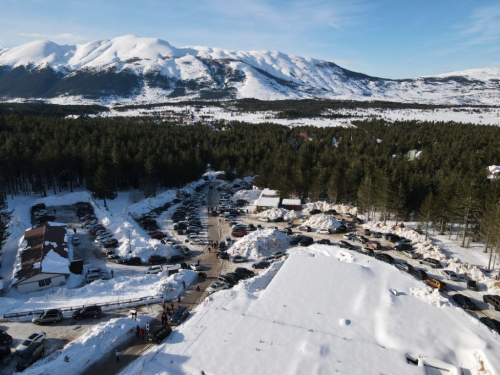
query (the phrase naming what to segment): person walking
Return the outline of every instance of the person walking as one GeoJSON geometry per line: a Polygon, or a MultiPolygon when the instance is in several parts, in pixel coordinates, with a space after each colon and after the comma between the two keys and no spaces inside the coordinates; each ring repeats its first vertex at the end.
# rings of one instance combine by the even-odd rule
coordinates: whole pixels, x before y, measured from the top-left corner
{"type": "Polygon", "coordinates": [[[197,264],[199,267],[200,263],[200,259],[198,259],[197,264]]]}
{"type": "Polygon", "coordinates": [[[196,288],[196,291],[199,292],[201,291],[199,284],[196,288]]]}
{"type": "Polygon", "coordinates": [[[118,349],[115,350],[116,362],[117,362],[119,361],[121,353],[118,351],[118,349]]]}
{"type": "Polygon", "coordinates": [[[139,338],[140,328],[138,324],[135,329],[136,334],[136,338],[139,338]]]}
{"type": "Polygon", "coordinates": [[[166,302],[164,299],[162,305],[164,312],[166,309],[166,302]]]}
{"type": "Polygon", "coordinates": [[[181,295],[180,292],[177,299],[179,304],[181,303],[181,295]]]}
{"type": "Polygon", "coordinates": [[[186,289],[186,285],[184,280],[182,281],[183,289],[185,290],[186,289]]]}
{"type": "Polygon", "coordinates": [[[142,339],[144,339],[145,335],[144,330],[143,328],[140,328],[140,334],[142,339]]]}
{"type": "Polygon", "coordinates": [[[114,272],[115,271],[111,270],[111,278],[114,278],[114,272]]]}
{"type": "Polygon", "coordinates": [[[170,306],[171,306],[171,311],[173,314],[174,309],[174,305],[172,302],[170,306]]]}
{"type": "Polygon", "coordinates": [[[76,228],[73,228],[73,232],[76,234],[77,231],[76,228]]]}
{"type": "Polygon", "coordinates": [[[161,318],[161,323],[163,327],[165,324],[165,318],[164,313],[162,313],[161,318]]]}

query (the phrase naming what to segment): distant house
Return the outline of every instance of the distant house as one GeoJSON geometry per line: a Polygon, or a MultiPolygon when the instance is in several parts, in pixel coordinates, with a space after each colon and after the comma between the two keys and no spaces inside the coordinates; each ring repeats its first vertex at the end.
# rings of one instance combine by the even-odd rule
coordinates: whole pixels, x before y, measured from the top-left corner
{"type": "Polygon", "coordinates": [[[48,222],[35,227],[26,231],[24,237],[26,246],[21,253],[21,267],[16,273],[13,284],[20,293],[27,293],[46,289],[63,285],[66,283],[66,278],[70,273],[69,268],[68,249],[66,239],[66,225],[62,224],[48,222]]]}
{"type": "Polygon", "coordinates": [[[280,200],[279,196],[275,190],[272,190],[265,188],[262,192],[259,198],[260,199],[257,199],[255,203],[256,209],[258,212],[269,209],[275,207],[279,207],[280,200]]]}
{"type": "Polygon", "coordinates": [[[307,130],[300,130],[299,135],[301,137],[305,139],[308,139],[309,135],[307,130]]]}
{"type": "Polygon", "coordinates": [[[500,178],[500,166],[493,165],[488,167],[489,171],[489,174],[488,179],[492,180],[496,180],[500,178]]]}
{"type": "Polygon", "coordinates": [[[282,202],[281,206],[286,209],[289,210],[299,211],[302,210],[302,206],[301,201],[300,199],[283,199],[282,202]]]}

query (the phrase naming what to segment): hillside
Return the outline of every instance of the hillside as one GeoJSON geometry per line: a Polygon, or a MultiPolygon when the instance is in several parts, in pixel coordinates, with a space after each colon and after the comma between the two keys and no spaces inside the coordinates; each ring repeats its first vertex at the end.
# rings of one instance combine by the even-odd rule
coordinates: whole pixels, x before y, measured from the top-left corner
{"type": "Polygon", "coordinates": [[[412,79],[393,80],[373,77],[345,69],[331,62],[270,51],[232,51],[208,47],[191,47],[177,48],[162,40],[127,35],[108,40],[96,41],[80,45],[59,45],[49,41],[36,41],[17,47],[0,49],[0,97],[4,102],[19,99],[41,99],[56,103],[95,103],[104,104],[112,102],[137,103],[161,102],[183,99],[210,99],[255,98],[265,100],[316,98],[347,100],[379,100],[441,104],[483,104],[494,105],[500,103],[500,71],[494,68],[473,70],[412,79]]]}

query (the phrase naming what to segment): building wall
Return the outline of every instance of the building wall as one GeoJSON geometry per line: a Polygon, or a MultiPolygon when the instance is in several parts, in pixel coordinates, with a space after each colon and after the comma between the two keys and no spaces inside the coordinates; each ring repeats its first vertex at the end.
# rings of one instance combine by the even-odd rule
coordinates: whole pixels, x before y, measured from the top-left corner
{"type": "Polygon", "coordinates": [[[44,274],[42,273],[16,284],[17,290],[21,293],[27,293],[61,286],[66,283],[66,276],[63,274],[44,274]],[[41,286],[39,282],[42,280],[46,280],[50,278],[50,284],[41,286]]]}

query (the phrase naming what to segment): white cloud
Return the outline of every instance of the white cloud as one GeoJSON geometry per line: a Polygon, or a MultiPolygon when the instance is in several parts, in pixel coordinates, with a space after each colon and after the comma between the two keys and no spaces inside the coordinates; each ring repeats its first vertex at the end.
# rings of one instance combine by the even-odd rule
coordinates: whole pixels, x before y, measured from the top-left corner
{"type": "Polygon", "coordinates": [[[463,36],[467,38],[466,44],[485,44],[494,42],[500,39],[500,6],[494,6],[485,8],[477,9],[472,13],[472,25],[469,25],[462,33],[463,36]]]}

